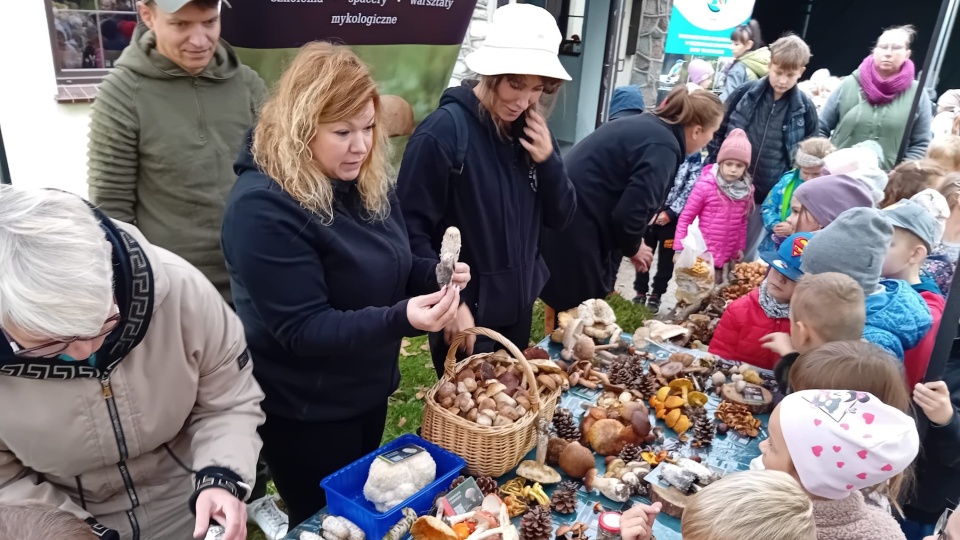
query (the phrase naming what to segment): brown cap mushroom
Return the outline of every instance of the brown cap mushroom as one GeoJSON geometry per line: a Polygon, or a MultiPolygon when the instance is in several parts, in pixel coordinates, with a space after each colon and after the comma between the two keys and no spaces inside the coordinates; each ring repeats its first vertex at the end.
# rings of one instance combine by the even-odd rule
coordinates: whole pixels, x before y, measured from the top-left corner
{"type": "Polygon", "coordinates": [[[567,476],[577,479],[582,478],[588,470],[596,466],[595,458],[593,452],[576,442],[567,445],[560,454],[559,462],[558,463],[561,469],[567,476]]]}

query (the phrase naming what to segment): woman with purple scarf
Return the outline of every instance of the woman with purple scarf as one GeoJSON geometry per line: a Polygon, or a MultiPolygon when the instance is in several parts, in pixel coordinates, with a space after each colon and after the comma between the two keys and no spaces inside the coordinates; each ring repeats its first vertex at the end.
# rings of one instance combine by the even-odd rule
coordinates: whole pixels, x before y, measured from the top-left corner
{"type": "Polygon", "coordinates": [[[848,148],[867,139],[877,141],[883,150],[882,168],[890,171],[897,163],[897,156],[904,136],[909,140],[904,160],[923,159],[931,138],[931,101],[923,91],[911,133],[904,133],[919,84],[914,79],[915,67],[911,59],[911,45],[916,34],[912,25],[889,28],[880,36],[872,54],[864,59],[859,68],[846,78],[838,89],[833,92],[819,114],[820,135],[830,138],[838,149],[848,148]]]}

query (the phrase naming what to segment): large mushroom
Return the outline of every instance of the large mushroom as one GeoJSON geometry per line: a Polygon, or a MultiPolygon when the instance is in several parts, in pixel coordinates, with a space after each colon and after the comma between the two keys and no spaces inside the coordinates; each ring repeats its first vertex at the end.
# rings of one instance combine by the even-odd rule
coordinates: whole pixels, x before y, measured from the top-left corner
{"type": "Polygon", "coordinates": [[[536,460],[526,460],[521,462],[517,470],[517,475],[542,484],[553,484],[561,482],[561,476],[557,471],[545,463],[547,455],[549,440],[548,421],[544,418],[539,418],[537,426],[538,441],[537,445],[536,460]]]}

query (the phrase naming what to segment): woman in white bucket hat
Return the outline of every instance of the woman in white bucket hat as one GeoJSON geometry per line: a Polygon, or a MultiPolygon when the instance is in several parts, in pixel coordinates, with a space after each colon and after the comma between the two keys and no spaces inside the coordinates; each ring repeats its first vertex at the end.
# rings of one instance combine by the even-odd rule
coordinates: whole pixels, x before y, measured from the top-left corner
{"type": "MultiPolygon", "coordinates": [[[[533,305],[549,275],[539,252],[542,227],[564,229],[576,210],[576,196],[539,105],[542,95],[556,93],[563,81],[571,79],[557,57],[562,38],[555,19],[542,8],[525,4],[508,4],[496,10],[484,45],[466,57],[467,67],[480,76],[444,92],[439,107],[420,124],[406,147],[398,179],[398,195],[414,255],[436,259],[445,227],[459,227],[463,244],[460,259],[471,266],[475,283],[463,291],[463,301],[456,319],[444,332],[430,335],[434,365],[441,374],[448,343],[461,330],[475,326],[495,329],[523,350],[528,344],[533,305]]],[[[475,349],[486,350],[494,344],[480,342],[475,349]]],[[[468,342],[463,353],[473,353],[474,343],[468,342]]]]}

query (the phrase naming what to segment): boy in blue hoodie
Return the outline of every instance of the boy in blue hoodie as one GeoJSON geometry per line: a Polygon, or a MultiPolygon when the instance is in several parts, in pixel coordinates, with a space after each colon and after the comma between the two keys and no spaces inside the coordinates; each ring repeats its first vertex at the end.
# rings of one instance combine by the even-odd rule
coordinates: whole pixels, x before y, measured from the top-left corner
{"type": "Polygon", "coordinates": [[[835,221],[813,236],[806,247],[801,264],[802,271],[807,274],[834,272],[846,274],[858,282],[866,294],[866,323],[863,338],[887,350],[903,362],[905,350],[913,349],[932,327],[933,319],[925,301],[909,284],[901,280],[881,279],[882,267],[893,236],[893,227],[882,211],[872,208],[853,208],[842,213],[835,221]]]}

